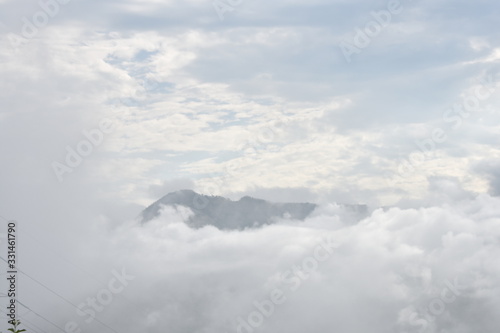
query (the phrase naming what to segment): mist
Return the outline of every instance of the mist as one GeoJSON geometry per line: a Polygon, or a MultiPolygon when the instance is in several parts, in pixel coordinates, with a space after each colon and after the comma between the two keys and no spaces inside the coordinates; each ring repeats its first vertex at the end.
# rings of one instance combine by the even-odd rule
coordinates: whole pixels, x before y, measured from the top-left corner
{"type": "Polygon", "coordinates": [[[370,216],[356,223],[342,219],[342,208],[334,203],[320,206],[304,221],[282,220],[272,225],[238,231],[223,231],[211,226],[195,229],[185,224],[192,212],[184,207],[165,207],[160,216],[144,225],[133,219],[117,227],[110,227],[105,217],[88,225],[88,234],[76,241],[86,250],[72,256],[55,254],[55,258],[68,258],[69,262],[58,261],[57,276],[67,275],[63,287],[48,281],[49,286],[80,307],[80,311],[48,293],[40,310],[62,327],[71,321],[78,325],[74,331],[111,332],[104,324],[119,332],[249,332],[304,331],[321,332],[334,329],[346,332],[471,332],[476,331],[493,332],[497,326],[499,266],[497,260],[500,248],[499,199],[488,195],[480,195],[455,204],[406,209],[397,208],[375,209],[370,216]],[[113,290],[121,289],[118,293],[108,292],[110,282],[113,290]]]}

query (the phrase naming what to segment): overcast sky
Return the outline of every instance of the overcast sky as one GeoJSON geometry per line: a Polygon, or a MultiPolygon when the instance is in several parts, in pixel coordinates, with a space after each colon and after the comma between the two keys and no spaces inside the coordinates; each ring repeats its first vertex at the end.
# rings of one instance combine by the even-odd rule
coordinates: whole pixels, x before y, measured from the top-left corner
{"type": "Polygon", "coordinates": [[[92,183],[99,184],[99,194],[129,203],[146,204],[174,188],[189,187],[204,193],[225,195],[294,188],[297,198],[313,199],[318,196],[344,201],[389,205],[426,195],[430,177],[452,177],[466,190],[484,194],[497,185],[490,166],[498,165],[498,64],[500,54],[497,24],[500,6],[493,1],[315,1],[279,1],[272,3],[249,0],[233,1],[234,7],[220,2],[200,1],[75,1],[43,7],[35,1],[2,1],[2,104],[1,127],[3,164],[1,176],[8,189],[24,183],[57,189],[92,183]],[[95,129],[104,117],[115,123],[115,128],[72,173],[59,169],[63,182],[59,182],[51,162],[64,163],[68,146],[74,149],[85,137],[81,131],[95,129]],[[468,116],[452,106],[465,104],[470,103],[468,116]],[[438,128],[440,142],[429,143],[438,128]],[[421,149],[416,143],[427,140],[428,144],[421,149]],[[415,170],[407,166],[412,156],[415,170]],[[480,98],[473,100],[478,86],[480,98]]]}
{"type": "MultiPolygon", "coordinates": [[[[101,251],[127,252],[119,247],[125,236],[119,236],[113,251],[105,247],[105,237],[89,254],[87,244],[97,231],[106,232],[135,217],[143,208],[167,193],[183,188],[237,199],[245,194],[276,201],[342,202],[406,208],[436,205],[458,206],[463,199],[473,206],[494,207],[500,191],[499,111],[500,103],[500,5],[496,1],[434,0],[279,0],[275,2],[251,0],[103,0],[0,0],[0,215],[18,221],[39,242],[59,254],[67,250],[75,265],[82,259],[89,270],[101,251]]],[[[111,255],[100,263],[104,281],[109,278],[117,259],[111,255]]],[[[35,272],[50,274],[37,258],[29,262],[35,272]]],[[[154,310],[151,332],[162,332],[173,323],[154,324],[154,310]]],[[[195,332],[192,328],[204,321],[194,318],[197,324],[182,326],[176,332],[195,332]]],[[[80,302],[76,291],[68,290],[75,303],[80,302]]],[[[214,330],[223,326],[207,319],[214,330]]]]}

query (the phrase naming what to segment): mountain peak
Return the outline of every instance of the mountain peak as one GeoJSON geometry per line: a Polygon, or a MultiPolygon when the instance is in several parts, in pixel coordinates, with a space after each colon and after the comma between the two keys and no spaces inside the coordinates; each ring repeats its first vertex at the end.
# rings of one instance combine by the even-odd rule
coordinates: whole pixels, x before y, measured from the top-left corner
{"type": "Polygon", "coordinates": [[[247,196],[242,197],[239,201],[233,201],[229,199],[218,196],[209,196],[197,193],[191,190],[179,190],[166,195],[145,209],[141,213],[143,223],[158,217],[163,206],[184,206],[190,208],[194,214],[187,222],[191,227],[198,228],[207,225],[213,225],[220,229],[234,229],[241,230],[247,228],[258,227],[273,223],[276,219],[286,217],[299,220],[303,220],[316,208],[316,204],[306,203],[273,203],[268,201],[247,196]]]}
{"type": "Polygon", "coordinates": [[[259,201],[261,202],[265,202],[265,200],[252,197],[248,196],[245,196],[239,199],[240,202],[246,202],[244,201],[248,202],[252,201],[255,202],[259,201]]]}

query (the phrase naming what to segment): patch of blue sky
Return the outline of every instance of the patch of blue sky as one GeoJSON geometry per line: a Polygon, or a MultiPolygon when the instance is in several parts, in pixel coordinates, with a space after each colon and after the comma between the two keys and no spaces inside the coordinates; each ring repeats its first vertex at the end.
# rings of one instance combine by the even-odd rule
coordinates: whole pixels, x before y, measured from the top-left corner
{"type": "Polygon", "coordinates": [[[132,61],[135,61],[142,62],[147,60],[152,56],[158,53],[158,51],[151,51],[143,50],[139,50],[135,55],[132,61]]]}

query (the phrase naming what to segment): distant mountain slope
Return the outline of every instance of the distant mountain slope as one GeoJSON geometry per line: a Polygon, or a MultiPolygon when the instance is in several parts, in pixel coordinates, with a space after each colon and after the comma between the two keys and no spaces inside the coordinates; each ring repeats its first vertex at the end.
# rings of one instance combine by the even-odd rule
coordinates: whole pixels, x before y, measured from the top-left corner
{"type": "Polygon", "coordinates": [[[187,222],[191,227],[198,228],[207,225],[213,225],[220,229],[234,229],[241,230],[250,227],[257,227],[268,224],[272,224],[276,218],[288,217],[292,219],[303,220],[315,209],[317,205],[310,203],[272,203],[267,201],[246,196],[237,201],[233,201],[222,197],[202,195],[190,190],[180,190],[166,195],[145,209],[141,214],[142,222],[144,223],[158,216],[162,207],[166,205],[174,206],[179,205],[190,208],[195,214],[187,222]]]}

